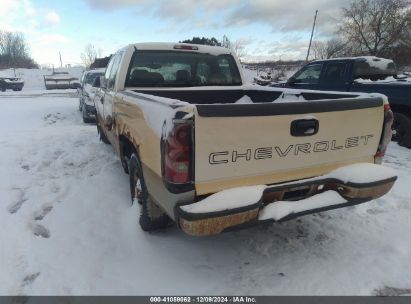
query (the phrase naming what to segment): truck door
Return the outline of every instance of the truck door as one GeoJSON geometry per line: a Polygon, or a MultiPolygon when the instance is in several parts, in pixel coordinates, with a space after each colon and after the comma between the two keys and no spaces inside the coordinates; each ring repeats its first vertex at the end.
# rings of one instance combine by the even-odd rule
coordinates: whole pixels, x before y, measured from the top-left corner
{"type": "Polygon", "coordinates": [[[300,70],[292,77],[288,81],[286,86],[291,88],[298,89],[302,89],[317,90],[318,88],[321,73],[324,63],[313,63],[305,66],[300,70]]]}
{"type": "Polygon", "coordinates": [[[103,117],[106,130],[108,131],[106,135],[108,136],[110,141],[111,141],[113,134],[112,130],[113,123],[112,108],[113,100],[115,93],[115,85],[117,73],[119,68],[121,59],[122,53],[116,53],[110,61],[107,69],[105,74],[106,84],[105,93],[103,97],[102,96],[103,102],[103,117]]]}
{"type": "Polygon", "coordinates": [[[347,62],[339,61],[329,61],[331,62],[326,62],[321,75],[320,80],[318,87],[319,90],[330,91],[347,91],[349,87],[349,83],[347,79],[347,71],[348,69],[347,62]]]}

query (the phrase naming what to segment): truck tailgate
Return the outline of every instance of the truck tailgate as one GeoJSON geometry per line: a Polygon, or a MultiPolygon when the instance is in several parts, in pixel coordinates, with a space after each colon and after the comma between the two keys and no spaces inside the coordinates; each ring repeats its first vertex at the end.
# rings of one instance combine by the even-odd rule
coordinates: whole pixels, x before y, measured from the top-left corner
{"type": "Polygon", "coordinates": [[[262,184],[271,184],[321,175],[343,165],[359,162],[373,162],[379,143],[383,127],[384,113],[383,99],[379,97],[365,98],[360,98],[282,103],[197,105],[195,116],[195,185],[198,194],[207,194],[233,187],[262,184]]]}

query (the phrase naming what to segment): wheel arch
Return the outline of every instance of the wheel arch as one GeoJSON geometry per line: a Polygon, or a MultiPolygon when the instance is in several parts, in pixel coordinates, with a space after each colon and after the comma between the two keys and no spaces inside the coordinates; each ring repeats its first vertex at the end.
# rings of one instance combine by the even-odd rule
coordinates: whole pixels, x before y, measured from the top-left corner
{"type": "Polygon", "coordinates": [[[130,158],[133,153],[140,159],[139,146],[136,140],[129,134],[125,133],[121,133],[118,137],[119,143],[119,154],[120,160],[124,169],[127,174],[128,172],[128,162],[130,158]]]}

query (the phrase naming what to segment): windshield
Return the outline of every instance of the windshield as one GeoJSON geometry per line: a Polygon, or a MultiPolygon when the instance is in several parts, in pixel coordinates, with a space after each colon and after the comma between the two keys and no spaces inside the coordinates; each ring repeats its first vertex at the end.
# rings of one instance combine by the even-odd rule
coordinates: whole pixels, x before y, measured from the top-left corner
{"type": "Polygon", "coordinates": [[[176,87],[199,86],[237,86],[242,84],[240,74],[234,59],[230,54],[216,55],[186,52],[168,51],[136,51],[133,56],[132,62],[129,69],[126,80],[126,86],[131,87],[176,87]]]}

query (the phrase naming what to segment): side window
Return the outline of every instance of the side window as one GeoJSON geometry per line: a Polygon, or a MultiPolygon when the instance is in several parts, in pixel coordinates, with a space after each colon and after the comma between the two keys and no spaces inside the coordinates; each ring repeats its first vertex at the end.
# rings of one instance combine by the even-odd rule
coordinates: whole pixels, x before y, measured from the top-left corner
{"type": "Polygon", "coordinates": [[[328,63],[325,69],[324,75],[322,79],[322,83],[325,84],[329,85],[342,83],[344,79],[346,64],[342,62],[335,62],[331,63],[328,63]]]}
{"type": "MultiPolygon", "coordinates": [[[[118,53],[120,54],[115,55],[113,59],[113,61],[109,75],[107,84],[107,88],[109,89],[113,89],[114,87],[117,74],[122,56],[122,53],[118,53]]],[[[107,76],[107,73],[106,74],[107,76]]]]}
{"type": "Polygon", "coordinates": [[[104,76],[106,83],[108,82],[109,77],[113,63],[115,59],[115,56],[113,56],[110,60],[107,66],[104,76]]]}
{"type": "Polygon", "coordinates": [[[297,73],[295,77],[296,83],[317,84],[319,83],[319,80],[323,64],[310,64],[302,69],[299,73],[297,73]]]}
{"type": "Polygon", "coordinates": [[[85,84],[86,83],[91,85],[96,77],[98,76],[96,76],[97,74],[95,73],[90,73],[86,76],[85,80],[85,84]]]}

